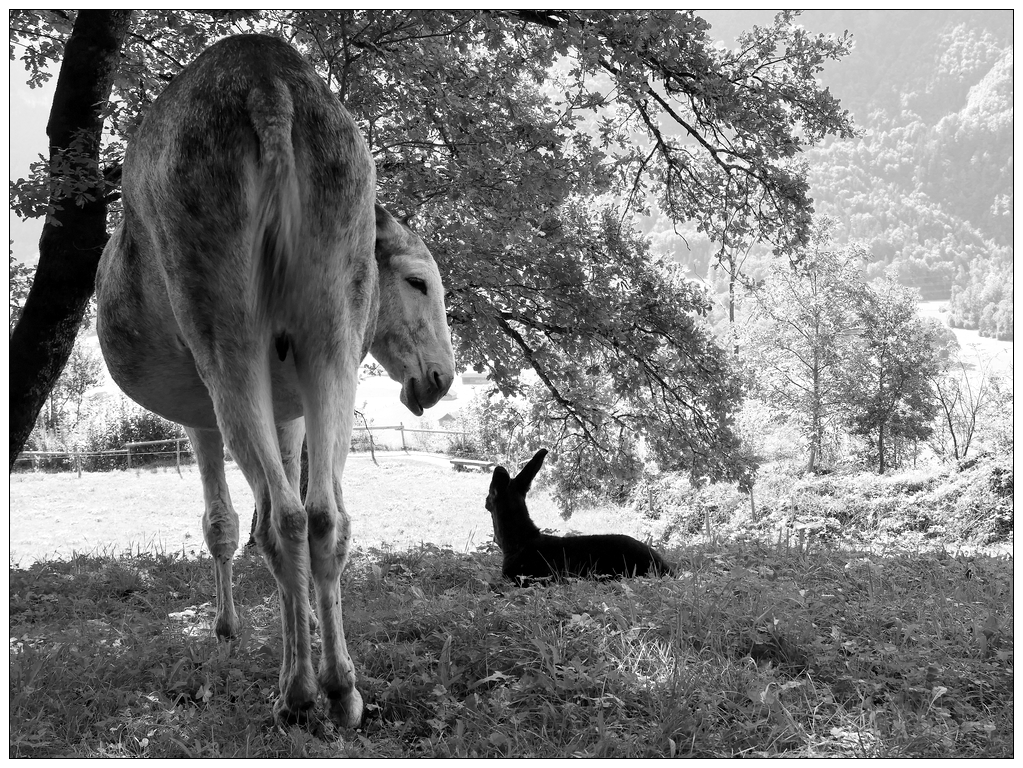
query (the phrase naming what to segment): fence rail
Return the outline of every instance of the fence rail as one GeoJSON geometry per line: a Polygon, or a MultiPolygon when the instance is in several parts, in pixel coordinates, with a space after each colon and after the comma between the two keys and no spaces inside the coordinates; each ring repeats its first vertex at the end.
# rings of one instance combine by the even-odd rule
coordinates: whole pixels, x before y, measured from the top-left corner
{"type": "MultiPolygon", "coordinates": [[[[191,453],[192,448],[187,436],[169,439],[126,443],[122,448],[102,451],[23,451],[15,461],[15,469],[18,465],[31,464],[33,470],[38,470],[41,463],[52,469],[51,460],[56,459],[65,459],[69,464],[67,470],[76,471],[80,478],[83,470],[83,460],[93,457],[115,457],[124,456],[128,470],[133,468],[132,459],[133,451],[136,457],[159,455],[169,455],[172,451],[143,452],[138,449],[156,446],[174,444],[175,465],[179,475],[181,471],[182,452],[191,453]]],[[[354,426],[353,437],[355,432],[370,433],[384,431],[398,432],[401,440],[401,449],[407,453],[409,448],[405,433],[419,434],[467,436],[466,431],[425,429],[406,427],[401,423],[394,425],[354,426]]],[[[136,467],[141,465],[136,461],[136,467]]]]}

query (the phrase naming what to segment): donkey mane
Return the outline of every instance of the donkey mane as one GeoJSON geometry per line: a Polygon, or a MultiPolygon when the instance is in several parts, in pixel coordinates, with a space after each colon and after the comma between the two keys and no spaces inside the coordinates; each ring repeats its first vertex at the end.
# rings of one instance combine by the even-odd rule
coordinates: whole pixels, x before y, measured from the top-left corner
{"type": "Polygon", "coordinates": [[[514,479],[502,465],[495,468],[486,505],[492,516],[495,538],[503,555],[503,572],[506,577],[520,583],[542,578],[585,577],[612,577],[654,575],[667,575],[674,572],[674,567],[649,546],[632,537],[620,534],[603,534],[576,536],[558,536],[542,533],[529,516],[526,500],[526,495],[547,454],[547,449],[540,449],[514,479]]]}

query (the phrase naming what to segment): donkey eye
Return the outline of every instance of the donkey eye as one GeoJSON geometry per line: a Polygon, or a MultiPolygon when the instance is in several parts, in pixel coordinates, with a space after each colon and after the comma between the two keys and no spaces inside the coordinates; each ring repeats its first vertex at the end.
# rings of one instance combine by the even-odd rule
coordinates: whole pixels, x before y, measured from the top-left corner
{"type": "Polygon", "coordinates": [[[425,295],[427,294],[427,285],[425,281],[419,278],[411,277],[407,279],[408,284],[425,295]]]}

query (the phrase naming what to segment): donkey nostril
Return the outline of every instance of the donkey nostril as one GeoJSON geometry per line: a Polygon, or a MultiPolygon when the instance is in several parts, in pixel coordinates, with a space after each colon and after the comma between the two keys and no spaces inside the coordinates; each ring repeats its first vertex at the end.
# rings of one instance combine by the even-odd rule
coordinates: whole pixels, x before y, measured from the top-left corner
{"type": "Polygon", "coordinates": [[[436,369],[433,373],[433,382],[438,391],[446,391],[450,386],[452,381],[452,377],[436,369]]]}

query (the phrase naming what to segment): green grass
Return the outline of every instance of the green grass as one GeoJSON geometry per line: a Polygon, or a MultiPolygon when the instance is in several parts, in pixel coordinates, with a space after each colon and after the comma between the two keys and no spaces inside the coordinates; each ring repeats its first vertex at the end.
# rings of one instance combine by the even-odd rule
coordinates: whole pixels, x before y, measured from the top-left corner
{"type": "Polygon", "coordinates": [[[10,757],[282,757],[561,756],[627,757],[844,756],[899,757],[1011,757],[1013,752],[1012,562],[1006,559],[953,557],[940,552],[869,553],[748,544],[696,546],[670,552],[684,570],[677,579],[571,583],[518,589],[500,579],[498,554],[491,548],[464,553],[428,545],[405,551],[361,550],[344,573],[346,632],[367,706],[367,719],[358,731],[341,731],[321,719],[302,729],[282,729],[270,721],[282,648],[274,585],[260,558],[244,553],[236,559],[237,595],[245,624],[240,640],[217,644],[211,633],[212,570],[209,559],[150,553],[41,562],[10,572],[10,757]]]}

